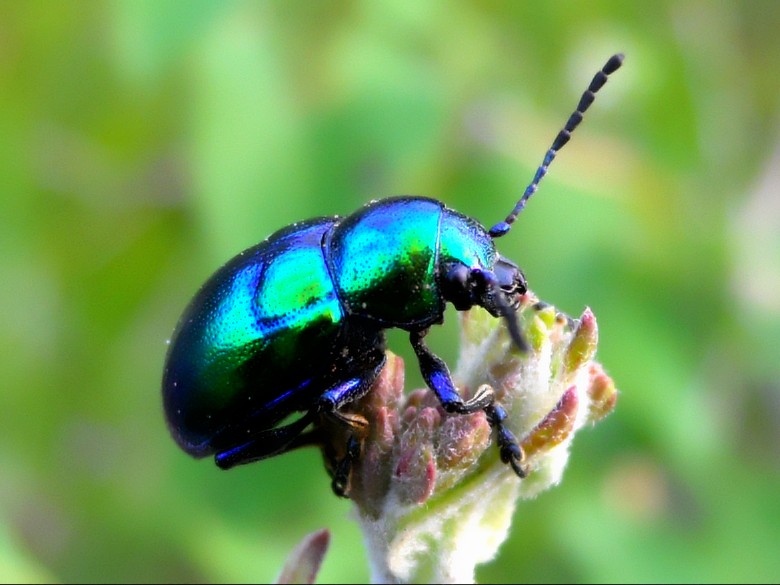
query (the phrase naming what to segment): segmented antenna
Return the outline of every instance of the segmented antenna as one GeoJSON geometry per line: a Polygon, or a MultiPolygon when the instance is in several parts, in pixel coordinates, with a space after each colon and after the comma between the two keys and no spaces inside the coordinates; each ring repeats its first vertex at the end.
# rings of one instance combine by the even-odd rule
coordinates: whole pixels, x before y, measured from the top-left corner
{"type": "Polygon", "coordinates": [[[616,54],[611,57],[600,71],[595,75],[588,88],[582,95],[576,109],[572,114],[564,127],[558,134],[547,152],[541,165],[537,170],[532,181],[526,188],[523,195],[519,200],[512,211],[503,222],[498,223],[490,229],[489,234],[492,238],[497,238],[506,234],[519,214],[524,208],[527,201],[536,191],[540,182],[546,174],[549,166],[554,159],[558,151],[569,141],[572,133],[582,121],[584,114],[593,102],[596,94],[606,82],[609,75],[616,71],[622,64],[624,58],[624,54],[616,54]]]}

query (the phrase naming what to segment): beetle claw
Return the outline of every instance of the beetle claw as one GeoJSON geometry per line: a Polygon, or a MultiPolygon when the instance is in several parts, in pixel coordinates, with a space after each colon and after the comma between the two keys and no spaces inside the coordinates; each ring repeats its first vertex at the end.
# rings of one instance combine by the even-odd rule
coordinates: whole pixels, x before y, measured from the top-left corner
{"type": "Polygon", "coordinates": [[[502,462],[510,465],[515,473],[519,478],[523,479],[527,476],[528,471],[522,464],[525,459],[525,455],[515,436],[504,424],[507,417],[506,411],[499,404],[492,404],[485,410],[488,421],[492,427],[496,429],[497,435],[497,444],[502,462]]]}

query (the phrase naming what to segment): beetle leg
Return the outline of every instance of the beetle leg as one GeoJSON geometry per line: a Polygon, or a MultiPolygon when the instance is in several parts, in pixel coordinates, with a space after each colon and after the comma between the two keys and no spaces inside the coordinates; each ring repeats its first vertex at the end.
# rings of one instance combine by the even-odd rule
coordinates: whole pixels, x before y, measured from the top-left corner
{"type": "Polygon", "coordinates": [[[376,357],[378,361],[377,365],[366,374],[359,378],[355,378],[341,384],[325,392],[318,401],[315,411],[333,419],[348,429],[345,453],[343,457],[332,462],[332,488],[335,494],[340,497],[348,497],[349,482],[352,466],[360,455],[369,424],[366,418],[358,414],[340,412],[339,407],[359,398],[368,392],[378,377],[386,361],[384,352],[378,352],[376,357]]]}
{"type": "Polygon", "coordinates": [[[345,456],[340,460],[335,462],[331,487],[334,493],[339,497],[348,498],[348,494],[349,480],[353,463],[358,459],[362,450],[363,439],[357,439],[354,435],[350,435],[347,441],[345,456]]]}
{"type": "MultiPolygon", "coordinates": [[[[339,458],[335,452],[333,436],[320,425],[302,434],[291,443],[290,449],[307,446],[313,446],[321,449],[325,460],[326,467],[332,479],[331,487],[336,496],[348,498],[349,481],[353,464],[360,457],[364,437],[361,432],[359,439],[356,434],[348,433],[343,456],[339,458]]],[[[366,418],[361,417],[366,424],[366,418]]]]}
{"type": "Polygon", "coordinates": [[[367,434],[369,424],[367,419],[362,415],[350,413],[344,413],[337,410],[323,414],[336,422],[347,430],[346,446],[340,459],[333,451],[333,447],[329,446],[327,441],[323,440],[321,442],[332,478],[332,490],[339,497],[348,497],[349,480],[353,464],[359,458],[362,451],[363,442],[367,434]]]}
{"type": "Polygon", "coordinates": [[[502,462],[511,466],[516,475],[522,479],[527,476],[527,472],[522,464],[525,458],[524,453],[513,433],[505,427],[504,422],[507,416],[506,412],[499,404],[495,403],[484,409],[490,426],[496,429],[497,435],[497,442],[502,462]]]}
{"type": "Polygon", "coordinates": [[[455,387],[446,363],[440,358],[431,352],[423,339],[429,330],[425,329],[421,331],[414,331],[410,333],[410,341],[417,356],[421,372],[427,385],[437,396],[443,408],[449,413],[467,414],[485,409],[494,403],[493,390],[485,386],[468,401],[464,401],[455,387]]]}
{"type": "MultiPolygon", "coordinates": [[[[311,430],[301,434],[290,443],[289,450],[301,447],[317,447],[321,449],[326,462],[326,466],[332,478],[332,490],[338,497],[348,497],[349,480],[353,463],[361,456],[363,438],[362,433],[359,439],[355,434],[349,434],[347,438],[343,457],[339,458],[335,454],[330,434],[325,431],[322,426],[317,426],[311,430]]],[[[353,420],[360,418],[364,424],[368,424],[365,418],[355,414],[353,420]]],[[[338,417],[339,422],[347,419],[338,417]]]]}
{"type": "Polygon", "coordinates": [[[250,441],[224,451],[218,452],[215,456],[215,463],[222,469],[229,469],[235,466],[256,461],[286,452],[295,447],[292,443],[314,419],[314,414],[310,411],[296,421],[284,426],[266,430],[252,435],[250,441]]]}
{"type": "Polygon", "coordinates": [[[379,365],[366,375],[351,379],[323,393],[318,400],[314,410],[323,414],[331,415],[352,427],[352,415],[338,412],[339,408],[361,397],[369,390],[376,379],[383,366],[385,361],[384,356],[379,365]]]}
{"type": "Polygon", "coordinates": [[[455,388],[446,364],[432,352],[422,340],[428,330],[418,332],[411,332],[410,339],[414,350],[418,358],[422,374],[427,384],[436,394],[445,410],[450,413],[466,414],[484,410],[488,421],[497,434],[497,444],[502,462],[510,465],[515,473],[522,479],[527,475],[522,465],[524,454],[515,437],[504,424],[507,415],[503,407],[495,403],[493,390],[484,384],[470,400],[464,401],[455,388]]]}

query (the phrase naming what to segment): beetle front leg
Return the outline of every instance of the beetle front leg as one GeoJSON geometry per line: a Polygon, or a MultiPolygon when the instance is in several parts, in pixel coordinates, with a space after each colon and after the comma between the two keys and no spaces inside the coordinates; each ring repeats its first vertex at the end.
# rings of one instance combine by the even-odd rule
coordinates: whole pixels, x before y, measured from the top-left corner
{"type": "Polygon", "coordinates": [[[525,458],[525,455],[514,434],[505,427],[504,422],[507,417],[506,411],[499,404],[495,403],[484,409],[490,426],[496,429],[497,435],[497,442],[502,462],[511,466],[516,475],[522,479],[527,476],[527,471],[522,465],[525,458]]]}
{"type": "Polygon", "coordinates": [[[443,407],[448,413],[467,414],[482,410],[486,413],[488,422],[497,433],[497,444],[502,462],[510,465],[518,477],[523,478],[528,474],[522,465],[524,454],[515,436],[504,424],[507,415],[503,407],[496,403],[492,389],[484,384],[469,401],[464,401],[455,387],[445,362],[432,353],[423,340],[427,330],[412,332],[410,338],[414,350],[418,358],[422,374],[427,384],[437,396],[443,407]]]}
{"type": "Polygon", "coordinates": [[[417,356],[421,372],[427,385],[437,396],[443,408],[449,413],[468,414],[485,409],[494,403],[493,390],[485,386],[468,401],[464,401],[455,387],[448,368],[445,362],[430,351],[423,339],[429,330],[424,330],[410,333],[410,341],[417,356]]]}

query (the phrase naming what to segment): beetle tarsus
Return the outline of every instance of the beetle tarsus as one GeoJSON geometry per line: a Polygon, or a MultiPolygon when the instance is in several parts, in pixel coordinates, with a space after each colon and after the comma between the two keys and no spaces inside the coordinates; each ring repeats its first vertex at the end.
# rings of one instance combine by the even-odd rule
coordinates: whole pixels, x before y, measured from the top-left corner
{"type": "Polygon", "coordinates": [[[515,473],[519,478],[524,479],[527,475],[527,469],[522,465],[525,458],[524,453],[513,433],[503,424],[507,417],[506,411],[499,405],[494,403],[485,409],[488,421],[492,427],[496,430],[497,436],[497,444],[502,462],[510,465],[515,473]]]}
{"type": "Polygon", "coordinates": [[[333,472],[332,487],[333,492],[339,497],[345,498],[349,498],[349,485],[351,472],[353,464],[360,456],[362,444],[362,441],[358,440],[354,435],[350,435],[347,441],[345,456],[337,462],[333,472]]]}

